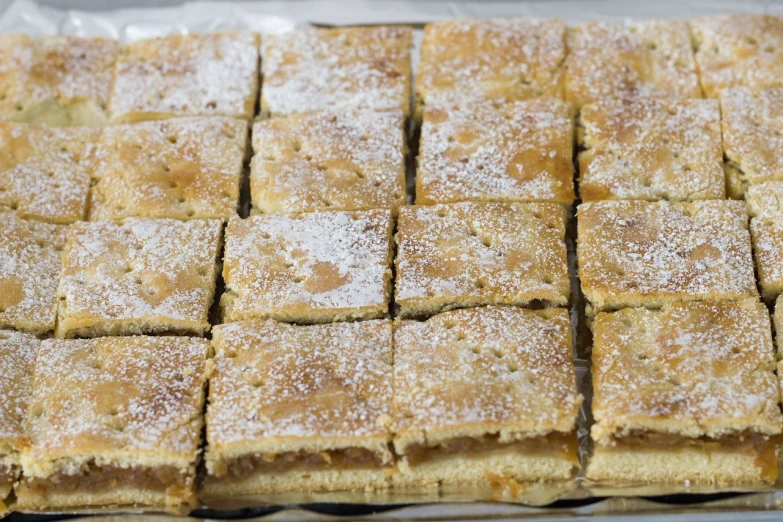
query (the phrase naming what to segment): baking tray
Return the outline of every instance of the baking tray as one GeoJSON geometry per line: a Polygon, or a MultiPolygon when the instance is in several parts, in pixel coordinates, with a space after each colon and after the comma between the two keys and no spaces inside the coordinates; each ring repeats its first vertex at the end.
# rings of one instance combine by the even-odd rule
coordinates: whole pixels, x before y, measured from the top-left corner
{"type": "MultiPolygon", "coordinates": [[[[83,10],[53,8],[28,0],[12,1],[0,15],[0,33],[20,32],[35,35],[65,34],[90,37],[109,37],[125,42],[172,33],[203,32],[241,28],[266,34],[283,32],[306,25],[325,26],[387,24],[408,24],[415,28],[414,70],[417,64],[422,28],[428,22],[453,18],[525,16],[552,16],[562,18],[570,25],[597,20],[628,22],[661,17],[686,18],[722,13],[747,12],[783,14],[783,2],[739,0],[634,2],[617,0],[563,0],[507,2],[476,2],[349,0],[226,2],[191,2],[176,6],[153,8],[130,8],[102,11],[104,1],[75,0],[83,10]]],[[[750,520],[783,520],[783,478],[770,488],[717,488],[706,486],[585,487],[581,477],[564,483],[529,485],[516,494],[489,485],[376,492],[298,493],[218,499],[189,514],[195,519],[325,520],[350,516],[370,520],[409,519],[430,520],[454,520],[496,518],[515,519],[615,519],[631,515],[638,520],[673,519],[722,521],[741,517],[750,520]]],[[[589,351],[591,335],[584,325],[583,305],[575,274],[574,240],[576,227],[573,215],[568,231],[569,263],[572,279],[572,324],[574,332],[574,355],[579,391],[590,397],[589,351]]],[[[56,520],[91,515],[94,520],[116,520],[154,515],[142,510],[94,510],[37,514],[11,513],[3,522],[56,520]]],[[[587,400],[579,418],[580,458],[589,455],[588,427],[592,421],[587,400]]],[[[169,521],[173,515],[160,513],[153,517],[169,521]]]]}

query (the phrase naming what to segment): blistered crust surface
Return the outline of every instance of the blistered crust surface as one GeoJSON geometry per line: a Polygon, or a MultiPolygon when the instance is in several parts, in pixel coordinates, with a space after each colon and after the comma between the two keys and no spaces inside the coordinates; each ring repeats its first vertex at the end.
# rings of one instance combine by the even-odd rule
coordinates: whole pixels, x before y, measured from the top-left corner
{"type": "Polygon", "coordinates": [[[0,122],[0,211],[15,212],[20,218],[63,224],[85,219],[95,143],[100,131],[94,128],[81,127],[59,128],[21,123],[0,122]]]}
{"type": "Polygon", "coordinates": [[[227,228],[223,275],[227,290],[221,298],[226,321],[259,317],[298,322],[330,322],[338,318],[376,318],[388,315],[389,287],[391,275],[391,212],[386,210],[348,212],[340,211],[307,213],[295,215],[275,214],[252,216],[247,219],[232,219],[227,228]]]}
{"type": "Polygon", "coordinates": [[[443,203],[474,200],[487,201],[546,201],[571,204],[574,198],[573,175],[573,118],[568,106],[563,102],[550,97],[498,105],[490,103],[453,104],[429,104],[424,113],[418,161],[416,200],[418,204],[443,203]]]}
{"type": "Polygon", "coordinates": [[[300,326],[281,323],[271,320],[250,320],[216,327],[213,340],[215,350],[214,369],[210,382],[210,402],[207,414],[207,437],[211,459],[218,458],[223,451],[230,452],[320,450],[371,445],[383,446],[390,437],[387,424],[391,412],[392,390],[392,328],[390,319],[300,326]]]}
{"type": "Polygon", "coordinates": [[[427,24],[421,49],[421,59],[416,78],[417,103],[424,105],[439,101],[458,103],[482,100],[509,102],[544,96],[563,98],[563,64],[566,54],[565,38],[566,28],[562,20],[551,18],[489,19],[452,20],[427,24]]]}
{"type": "Polygon", "coordinates": [[[534,300],[561,305],[567,304],[569,292],[565,239],[565,214],[562,205],[550,203],[497,203],[468,202],[445,205],[402,207],[398,221],[395,296],[402,316],[418,315],[444,309],[482,304],[527,304],[534,300]]]}
{"type": "Polygon", "coordinates": [[[405,204],[405,155],[406,151],[403,112],[396,110],[387,112],[358,111],[330,112],[296,115],[259,121],[253,127],[253,149],[255,154],[251,162],[250,184],[254,212],[295,212],[325,210],[361,210],[379,208],[391,209],[396,213],[398,207],[405,204]]]}
{"type": "Polygon", "coordinates": [[[514,307],[489,306],[444,312],[423,321],[402,320],[395,323],[394,398],[394,417],[397,450],[403,451],[406,444],[413,442],[434,444],[449,437],[499,435],[501,442],[518,438],[540,436],[554,431],[569,432],[574,430],[581,396],[577,394],[575,373],[571,360],[571,341],[569,315],[566,309],[531,310],[514,307]]]}
{"type": "Polygon", "coordinates": [[[689,203],[626,201],[603,201],[581,204],[578,210],[578,270],[583,291],[594,311],[629,306],[658,306],[671,301],[713,299],[736,299],[757,295],[745,203],[737,201],[701,201],[689,203]]]}
{"type": "Polygon", "coordinates": [[[593,412],[597,422],[592,429],[593,438],[598,439],[640,431],[676,434],[691,437],[729,435],[746,431],[772,434],[781,432],[783,418],[777,405],[779,393],[775,373],[775,355],[767,310],[756,298],[733,302],[700,302],[668,304],[658,311],[639,308],[599,314],[594,321],[593,368],[593,412]]]}
{"type": "Polygon", "coordinates": [[[259,78],[258,68],[260,39],[258,34],[245,31],[205,34],[174,35],[137,41],[124,47],[118,59],[109,108],[112,121],[128,121],[186,116],[227,116],[250,119],[254,114],[259,78]]]}
{"type": "Polygon", "coordinates": [[[262,64],[264,80],[261,97],[262,112],[278,115],[313,112],[324,110],[382,110],[401,109],[407,117],[410,111],[410,96],[412,29],[400,26],[376,26],[330,29],[298,29],[277,35],[268,35],[265,40],[265,48],[262,64]]]}
{"type": "Polygon", "coordinates": [[[194,219],[208,218],[227,219],[237,213],[242,172],[247,144],[248,125],[246,121],[221,117],[188,117],[108,126],[104,129],[97,149],[91,196],[90,220],[114,220],[135,216],[159,218],[194,219]]]}
{"type": "Polygon", "coordinates": [[[25,474],[45,477],[72,462],[78,471],[79,463],[91,460],[122,465],[180,465],[195,462],[200,439],[208,341],[181,337],[146,337],[140,336],[74,340],[49,339],[42,342],[36,365],[26,427],[31,444],[22,457],[25,474]]]}
{"type": "Polygon", "coordinates": [[[73,37],[69,36],[50,36],[34,39],[24,35],[9,34],[0,36],[0,119],[57,125],[101,125],[106,119],[105,111],[111,86],[115,61],[119,50],[118,42],[110,39],[73,37]]]}
{"type": "Polygon", "coordinates": [[[682,20],[651,20],[628,26],[618,23],[594,22],[569,28],[567,36],[568,54],[565,63],[565,98],[577,107],[593,102],[614,98],[658,97],[673,98],[701,98],[702,94],[692,51],[690,34],[687,22],[682,20]]]}
{"type": "Polygon", "coordinates": [[[0,459],[7,454],[21,450],[24,435],[23,422],[31,392],[33,365],[41,342],[33,335],[7,330],[0,330],[0,395],[3,399],[0,403],[0,459]]]}
{"type": "Polygon", "coordinates": [[[707,97],[719,97],[726,88],[743,86],[758,90],[783,86],[783,19],[775,16],[745,13],[736,13],[699,18],[689,21],[696,50],[695,57],[698,66],[701,84],[707,97]]]}
{"type": "Polygon", "coordinates": [[[783,88],[769,89],[755,95],[749,88],[736,88],[723,92],[721,100],[723,144],[725,156],[730,169],[727,183],[730,197],[741,197],[750,185],[772,180],[783,181],[783,157],[779,152],[783,146],[783,88]]]}
{"type": "Polygon", "coordinates": [[[220,242],[221,222],[216,220],[181,221],[169,219],[128,218],[122,222],[78,222],[71,227],[63,257],[63,271],[58,292],[60,301],[57,336],[87,335],[92,327],[102,332],[109,328],[114,335],[142,331],[146,333],[184,330],[193,333],[202,333],[209,329],[208,310],[212,303],[215,289],[216,263],[220,242]]]}
{"type": "Polygon", "coordinates": [[[23,220],[10,213],[0,213],[0,298],[0,328],[11,328],[37,334],[41,334],[54,330],[57,308],[57,287],[61,269],[61,256],[68,228],[64,226],[23,220]]]}
{"type": "Polygon", "coordinates": [[[610,199],[679,200],[725,199],[725,185],[722,156],[719,102],[715,100],[674,100],[646,98],[631,100],[604,100],[584,106],[581,111],[579,141],[582,149],[578,158],[580,177],[579,191],[583,201],[610,199]]]}

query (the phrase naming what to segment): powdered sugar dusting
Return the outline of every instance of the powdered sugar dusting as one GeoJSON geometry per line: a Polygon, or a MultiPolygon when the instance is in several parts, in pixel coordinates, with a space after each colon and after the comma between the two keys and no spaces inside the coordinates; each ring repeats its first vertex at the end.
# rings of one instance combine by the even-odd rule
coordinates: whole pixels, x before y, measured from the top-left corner
{"type": "MultiPolygon", "coordinates": [[[[47,340],[42,343],[35,368],[33,390],[26,427],[32,443],[28,460],[45,461],[66,458],[94,458],[99,461],[118,451],[133,455],[144,454],[156,456],[155,464],[177,463],[181,459],[195,461],[199,445],[208,342],[204,340],[179,337],[107,337],[87,340],[47,340]]],[[[131,466],[132,461],[118,463],[131,466]]]]}
{"type": "Polygon", "coordinates": [[[676,300],[731,299],[757,295],[745,204],[739,201],[701,201],[689,203],[622,201],[601,201],[580,205],[578,212],[579,238],[578,261],[581,284],[586,296],[596,308],[615,308],[637,303],[653,306],[676,300]]]}
{"type": "Polygon", "coordinates": [[[756,299],[734,302],[674,303],[660,310],[628,309],[596,316],[594,326],[593,369],[594,394],[593,410],[597,423],[592,433],[599,438],[640,429],[656,432],[676,433],[690,437],[714,436],[751,431],[776,434],[781,431],[783,418],[777,405],[778,394],[776,377],[773,373],[775,358],[767,309],[756,299]]]}
{"type": "Polygon", "coordinates": [[[584,106],[580,114],[582,128],[581,145],[584,150],[579,154],[580,174],[580,194],[583,201],[602,199],[689,200],[725,198],[725,184],[722,157],[719,103],[715,100],[671,100],[647,98],[643,99],[602,101],[584,106]]]}
{"type": "Polygon", "coordinates": [[[91,220],[120,219],[132,216],[185,219],[213,218],[226,219],[236,214],[239,198],[240,182],[247,141],[248,124],[245,120],[217,117],[186,117],[110,126],[103,130],[97,150],[93,176],[95,183],[92,189],[90,215],[91,220]]]}
{"type": "Polygon", "coordinates": [[[120,121],[191,115],[217,115],[249,118],[253,116],[258,86],[258,67],[259,37],[256,33],[236,31],[209,34],[173,35],[134,42],[124,48],[118,59],[110,104],[110,115],[113,120],[120,121]]]}
{"type": "Polygon", "coordinates": [[[213,298],[215,266],[222,223],[216,220],[181,221],[169,219],[130,218],[122,222],[78,222],[71,227],[63,259],[64,269],[58,292],[61,299],[58,330],[59,334],[67,334],[69,327],[106,326],[125,320],[153,321],[163,330],[175,328],[171,321],[186,321],[208,329],[207,314],[213,298]]]}
{"type": "Polygon", "coordinates": [[[259,121],[253,126],[253,147],[256,154],[251,163],[250,179],[254,210],[264,212],[295,212],[321,210],[358,210],[380,208],[396,209],[405,203],[405,154],[404,117],[400,110],[385,112],[361,111],[329,112],[290,116],[259,121]]]}
{"type": "Polygon", "coordinates": [[[416,80],[416,93],[426,105],[447,100],[457,104],[480,100],[506,102],[544,96],[563,98],[563,74],[562,65],[565,58],[565,24],[560,20],[552,18],[498,18],[494,19],[452,20],[427,25],[421,51],[421,63],[416,80]]]}
{"type": "Polygon", "coordinates": [[[388,297],[387,284],[390,278],[390,260],[391,212],[381,210],[351,212],[319,212],[294,215],[274,214],[251,217],[245,220],[233,219],[227,228],[224,278],[231,298],[227,303],[226,316],[229,321],[252,317],[285,317],[292,312],[305,319],[311,312],[368,309],[385,316],[388,297]]]}
{"type": "Polygon", "coordinates": [[[394,397],[394,418],[396,431],[421,430],[433,437],[445,432],[488,423],[493,430],[508,429],[523,435],[541,435],[553,431],[569,432],[574,429],[581,396],[577,394],[575,373],[571,360],[571,343],[569,318],[566,310],[533,311],[514,307],[490,307],[443,312],[423,322],[403,320],[395,329],[394,397]]]}
{"type": "Polygon", "coordinates": [[[412,43],[411,28],[398,26],[377,26],[333,29],[301,29],[267,37],[263,62],[262,109],[274,115],[313,112],[329,109],[337,111],[361,109],[380,110],[401,109],[407,115],[409,111],[409,94],[411,73],[410,50],[412,43]]]}
{"type": "Polygon", "coordinates": [[[0,124],[0,209],[17,213],[22,218],[65,224],[84,219],[90,182],[91,162],[95,141],[100,131],[94,128],[78,127],[58,128],[7,122],[0,124]]]}
{"type": "Polygon", "coordinates": [[[0,288],[0,328],[12,328],[38,334],[54,330],[57,306],[56,290],[61,268],[61,251],[64,245],[68,227],[32,221],[25,221],[10,213],[0,213],[0,288]]]}
{"type": "Polygon", "coordinates": [[[397,279],[395,285],[395,300],[404,308],[414,309],[430,300],[452,307],[475,300],[485,304],[504,302],[522,305],[539,298],[555,304],[567,304],[569,289],[566,258],[564,211],[561,205],[545,203],[522,204],[465,202],[447,205],[403,207],[400,212],[398,231],[397,279]]]}
{"type": "Polygon", "coordinates": [[[306,446],[308,440],[333,437],[389,438],[389,431],[381,421],[391,413],[392,389],[392,330],[390,320],[380,320],[305,326],[293,326],[269,320],[253,320],[215,327],[215,348],[214,371],[210,381],[210,402],[207,413],[207,439],[210,447],[218,450],[225,445],[238,442],[260,442],[266,439],[297,438],[306,446]]]}
{"type": "Polygon", "coordinates": [[[702,98],[692,50],[690,33],[686,20],[650,20],[629,26],[606,22],[593,22],[570,28],[567,36],[568,54],[566,61],[566,99],[578,107],[588,103],[614,98],[658,97],[702,98]]]}
{"type": "Polygon", "coordinates": [[[729,162],[736,166],[736,172],[743,184],[753,184],[771,180],[783,180],[783,156],[779,153],[783,146],[783,88],[766,90],[756,95],[748,88],[738,88],[725,91],[721,100],[723,139],[724,152],[729,162]]]}
{"type": "Polygon", "coordinates": [[[0,403],[0,460],[6,453],[20,451],[22,438],[24,433],[22,423],[26,414],[28,402],[31,391],[33,365],[40,343],[38,339],[32,335],[4,330],[0,330],[0,395],[3,399],[0,403]]]}
{"type": "Polygon", "coordinates": [[[430,104],[426,108],[422,127],[417,179],[417,203],[440,203],[470,200],[548,201],[570,204],[574,199],[572,154],[573,120],[565,103],[551,98],[541,98],[498,106],[490,103],[477,103],[452,105],[430,104]]]}
{"type": "Polygon", "coordinates": [[[695,57],[698,64],[702,86],[708,97],[718,97],[724,89],[736,86],[746,86],[757,90],[783,86],[783,20],[776,16],[745,13],[736,13],[694,19],[689,22],[697,49],[695,57]]]}

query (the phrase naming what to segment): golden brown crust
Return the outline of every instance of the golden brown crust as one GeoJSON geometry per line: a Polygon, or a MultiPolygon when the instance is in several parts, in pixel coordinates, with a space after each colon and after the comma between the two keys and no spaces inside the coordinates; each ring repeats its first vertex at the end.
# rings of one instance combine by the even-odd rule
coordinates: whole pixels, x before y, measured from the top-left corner
{"type": "Polygon", "coordinates": [[[741,198],[750,185],[772,180],[783,181],[783,158],[779,153],[783,143],[783,88],[771,89],[755,94],[749,88],[735,88],[723,92],[721,100],[723,144],[725,156],[729,167],[727,185],[730,197],[741,198]]]}
{"type": "Polygon", "coordinates": [[[647,21],[628,26],[619,23],[593,22],[569,28],[567,36],[568,53],[565,68],[565,98],[577,107],[594,102],[612,98],[660,97],[671,98],[701,98],[702,94],[692,52],[690,32],[686,21],[661,19],[647,21]]]}
{"type": "Polygon", "coordinates": [[[4,63],[0,75],[0,119],[52,125],[101,125],[106,121],[105,109],[108,101],[114,66],[119,47],[117,40],[97,38],[82,38],[67,36],[50,36],[32,39],[25,35],[3,35],[0,39],[0,63],[4,63]]]}
{"type": "Polygon", "coordinates": [[[277,35],[271,34],[266,37],[262,63],[264,80],[261,96],[261,112],[277,116],[297,113],[319,112],[326,109],[339,111],[352,110],[385,110],[400,109],[407,117],[410,113],[410,98],[412,29],[401,26],[374,26],[327,29],[298,29],[277,35]]]}
{"type": "Polygon", "coordinates": [[[541,98],[499,105],[489,103],[429,104],[424,112],[416,181],[416,204],[446,203],[473,200],[486,201],[547,201],[571,205],[574,199],[573,170],[573,116],[568,105],[554,98],[541,98]]]}
{"type": "Polygon", "coordinates": [[[629,201],[600,201],[581,204],[578,210],[578,268],[582,289],[589,304],[588,313],[631,306],[659,307],[666,303],[684,300],[734,300],[757,295],[745,203],[737,201],[700,201],[688,203],[629,201]]]}
{"type": "Polygon", "coordinates": [[[71,227],[63,256],[63,270],[58,293],[59,301],[57,337],[92,337],[100,335],[124,335],[146,333],[188,333],[202,335],[209,330],[208,311],[213,301],[222,224],[217,220],[180,221],[171,219],[129,218],[121,222],[78,222],[71,227]]]}
{"type": "Polygon", "coordinates": [[[250,184],[254,212],[299,212],[323,210],[364,210],[378,208],[391,209],[395,215],[398,207],[406,203],[405,168],[406,147],[403,115],[400,110],[385,112],[359,111],[329,112],[296,115],[259,121],[253,127],[253,148],[255,155],[251,161],[250,184]]]}
{"type": "Polygon", "coordinates": [[[707,97],[719,97],[726,88],[745,86],[757,90],[783,86],[783,19],[776,16],[745,13],[734,13],[693,19],[689,22],[696,51],[695,56],[699,71],[701,85],[707,97]]]}
{"type": "Polygon", "coordinates": [[[433,447],[445,441],[459,437],[481,438],[486,435],[496,435],[501,443],[524,438],[541,436],[555,431],[567,433],[573,431],[582,397],[577,393],[575,372],[571,360],[570,320],[566,309],[553,309],[534,311],[513,307],[492,306],[444,312],[425,321],[399,320],[395,323],[394,398],[395,450],[402,455],[410,445],[423,444],[433,447]]]}
{"type": "Polygon", "coordinates": [[[20,218],[62,224],[85,219],[94,146],[100,131],[94,128],[80,127],[58,128],[20,123],[5,122],[0,124],[0,193],[0,211],[15,212],[20,218]]]}
{"type": "Polygon", "coordinates": [[[391,282],[392,226],[391,212],[387,210],[341,211],[304,213],[296,215],[274,214],[252,216],[247,219],[232,219],[227,226],[223,274],[227,290],[221,298],[225,319],[229,322],[252,318],[273,318],[281,321],[303,323],[320,323],[341,320],[381,318],[387,316],[391,282]]]}
{"type": "Polygon", "coordinates": [[[196,117],[142,122],[109,126],[104,129],[97,149],[91,194],[90,220],[115,220],[134,216],[185,219],[227,219],[237,212],[243,165],[247,146],[248,123],[243,120],[219,117],[196,117]]]}
{"type": "Polygon", "coordinates": [[[440,100],[455,103],[484,100],[509,102],[544,96],[563,98],[563,64],[566,54],[565,37],[566,27],[562,20],[551,18],[491,19],[453,20],[427,24],[421,49],[421,60],[416,79],[417,119],[420,119],[424,106],[440,100]]]}
{"type": "Polygon", "coordinates": [[[771,335],[769,313],[757,298],[733,302],[697,302],[668,304],[658,311],[638,308],[598,314],[593,323],[593,412],[596,422],[591,431],[593,439],[599,442],[637,432],[667,433],[688,437],[719,437],[749,433],[778,434],[783,428],[783,418],[777,405],[779,395],[775,367],[775,352],[771,335]]]}
{"type": "Polygon", "coordinates": [[[565,238],[565,212],[562,205],[550,203],[502,203],[467,202],[432,206],[407,206],[400,209],[397,237],[395,300],[401,317],[431,315],[448,309],[489,304],[504,304],[523,305],[539,300],[551,305],[564,305],[568,303],[570,285],[567,270],[565,238]]]}
{"type": "Polygon", "coordinates": [[[0,288],[0,328],[10,328],[36,334],[51,332],[55,326],[57,303],[56,291],[61,269],[61,255],[65,242],[68,227],[32,221],[25,221],[11,213],[0,213],[0,288]]]}
{"type": "Polygon", "coordinates": [[[23,451],[22,460],[25,476],[43,478],[59,473],[77,474],[82,464],[93,463],[99,466],[173,466],[179,469],[189,469],[194,466],[198,455],[206,374],[206,361],[209,345],[205,340],[180,337],[147,337],[140,336],[74,340],[49,339],[42,342],[34,371],[33,390],[25,426],[31,443],[23,451]]]}
{"type": "Polygon", "coordinates": [[[300,451],[312,453],[350,448],[365,448],[379,455],[388,464],[392,458],[387,446],[391,436],[388,426],[392,397],[392,329],[390,320],[381,320],[302,326],[290,325],[269,320],[250,320],[216,327],[213,340],[215,351],[214,370],[210,380],[210,402],[207,414],[207,468],[212,475],[225,476],[227,462],[240,456],[269,455],[300,451]]]}
{"type": "Polygon", "coordinates": [[[133,42],[124,47],[118,58],[109,107],[112,122],[123,122],[184,116],[225,116],[250,119],[254,113],[259,81],[259,57],[260,35],[247,31],[230,31],[207,34],[172,35],[133,42]]]}
{"type": "Polygon", "coordinates": [[[609,199],[680,200],[725,199],[725,187],[721,143],[720,108],[717,100],[679,100],[646,98],[630,100],[604,100],[584,106],[581,111],[579,140],[582,150],[578,157],[580,176],[580,195],[583,201],[609,199]]]}
{"type": "MultiPolygon", "coordinates": [[[[32,335],[0,329],[0,395],[4,398],[0,403],[0,502],[6,497],[2,492],[5,475],[9,472],[14,476],[19,462],[19,454],[25,442],[23,426],[23,422],[31,392],[32,378],[34,361],[41,342],[32,335]]],[[[17,477],[11,476],[11,483],[17,477]]]]}

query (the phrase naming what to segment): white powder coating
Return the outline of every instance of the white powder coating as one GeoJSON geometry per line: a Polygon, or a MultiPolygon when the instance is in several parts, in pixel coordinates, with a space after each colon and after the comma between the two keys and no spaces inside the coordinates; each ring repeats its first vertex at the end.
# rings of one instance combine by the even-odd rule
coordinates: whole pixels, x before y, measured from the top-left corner
{"type": "Polygon", "coordinates": [[[109,108],[111,118],[117,121],[191,115],[217,115],[250,118],[253,114],[258,86],[259,35],[251,32],[236,31],[210,34],[174,35],[135,42],[124,48],[118,59],[109,108]]]}
{"type": "Polygon", "coordinates": [[[68,473],[78,473],[80,464],[94,459],[97,464],[136,465],[171,465],[186,467],[195,461],[199,448],[208,344],[205,340],[180,337],[146,337],[140,336],[74,340],[49,339],[43,342],[36,362],[32,394],[26,425],[31,444],[22,457],[25,475],[45,476],[59,469],[68,473]]]}
{"type": "Polygon", "coordinates": [[[636,430],[660,433],[674,433],[689,437],[732,435],[744,432],[779,433],[783,427],[783,418],[777,405],[778,398],[777,379],[774,374],[775,358],[768,311],[756,298],[733,302],[699,302],[670,304],[659,310],[638,308],[598,315],[594,322],[593,371],[594,394],[593,413],[597,422],[592,431],[595,439],[632,433],[636,430]]]}
{"type": "Polygon", "coordinates": [[[560,205],[549,203],[499,203],[466,202],[431,206],[408,206],[401,209],[398,225],[395,294],[396,302],[404,307],[426,306],[425,302],[432,301],[444,306],[457,307],[466,301],[477,304],[525,304],[536,298],[557,304],[567,304],[570,283],[567,274],[564,208],[560,205]]]}
{"type": "Polygon", "coordinates": [[[422,128],[417,178],[417,203],[441,203],[471,200],[498,201],[548,201],[570,204],[574,199],[572,154],[573,132],[573,120],[568,107],[564,102],[551,98],[541,98],[497,106],[491,103],[447,104],[429,104],[425,110],[422,128]]]}
{"type": "Polygon", "coordinates": [[[578,408],[583,398],[577,393],[575,372],[571,359],[570,320],[565,309],[534,311],[513,307],[490,306],[444,312],[423,322],[402,320],[395,328],[394,391],[394,419],[396,432],[422,431],[431,439],[441,438],[446,434],[478,436],[500,432],[502,440],[544,435],[553,431],[570,432],[575,428],[578,408]]]}
{"type": "Polygon", "coordinates": [[[767,181],[749,186],[745,195],[749,212],[752,217],[750,226],[759,278],[763,296],[768,299],[772,299],[783,291],[783,181],[767,181]]]}
{"type": "Polygon", "coordinates": [[[68,227],[32,221],[25,221],[10,213],[0,213],[0,288],[0,328],[11,328],[39,334],[54,330],[57,306],[56,289],[61,270],[61,252],[63,248],[68,227]]]}
{"type": "Polygon", "coordinates": [[[0,395],[3,399],[0,403],[0,463],[6,454],[20,451],[24,433],[22,424],[27,411],[27,405],[31,391],[33,368],[34,361],[40,345],[40,341],[32,335],[0,329],[0,395]]]}
{"type": "Polygon", "coordinates": [[[283,319],[294,313],[297,322],[306,322],[311,313],[350,311],[360,313],[365,309],[385,315],[389,297],[388,284],[390,276],[392,212],[383,210],[349,212],[317,212],[295,215],[273,214],[230,220],[227,230],[224,277],[230,300],[224,295],[227,319],[231,321],[253,317],[275,317],[283,319]]]}
{"type": "Polygon", "coordinates": [[[750,216],[755,217],[767,222],[779,222],[783,223],[783,181],[769,181],[749,186],[745,196],[750,216]]]}
{"type": "Polygon", "coordinates": [[[215,265],[220,240],[221,222],[217,220],[180,221],[172,219],[130,218],[122,222],[78,222],[71,227],[63,257],[63,272],[58,292],[60,299],[60,323],[71,320],[88,322],[85,326],[100,325],[125,320],[150,320],[164,328],[173,320],[189,321],[199,324],[207,324],[207,314],[213,298],[215,265]]]}
{"type": "Polygon", "coordinates": [[[411,68],[409,51],[412,44],[411,28],[398,26],[378,26],[338,29],[301,29],[266,37],[263,66],[262,110],[275,115],[321,111],[327,109],[337,111],[362,109],[367,110],[381,110],[400,109],[407,115],[409,110],[411,68]]]}
{"type": "Polygon", "coordinates": [[[707,97],[720,97],[725,89],[737,86],[745,86],[757,90],[783,86],[783,19],[777,16],[743,13],[734,13],[693,19],[689,21],[696,50],[695,58],[699,66],[701,84],[707,97]]]}
{"type": "Polygon", "coordinates": [[[210,401],[206,418],[209,449],[216,452],[247,444],[270,451],[272,447],[290,441],[297,448],[317,446],[322,449],[341,447],[346,439],[355,439],[350,445],[355,447],[356,442],[378,440],[383,444],[390,432],[383,422],[391,413],[392,391],[392,328],[389,319],[321,325],[295,326],[268,320],[251,320],[216,327],[213,343],[215,347],[214,370],[210,379],[210,401]]]}
{"type": "Polygon", "coordinates": [[[253,127],[253,147],[255,154],[251,163],[250,180],[254,211],[271,212],[296,212],[320,210],[357,210],[377,208],[396,209],[405,203],[405,150],[404,117],[401,111],[376,112],[366,111],[324,112],[268,119],[257,122],[253,127]]]}
{"type": "Polygon", "coordinates": [[[585,295],[597,309],[640,305],[655,306],[676,300],[733,299],[757,295],[745,203],[738,201],[701,201],[690,203],[623,201],[600,201],[580,205],[578,212],[578,257],[579,275],[585,295]]]}
{"type": "Polygon", "coordinates": [[[723,142],[725,156],[729,162],[736,166],[740,182],[751,185],[772,180],[783,180],[783,156],[779,153],[783,145],[783,88],[770,89],[759,93],[753,93],[749,88],[734,88],[724,92],[721,99],[723,142]]]}
{"type": "Polygon", "coordinates": [[[0,208],[17,213],[22,218],[65,224],[84,219],[86,212],[91,170],[91,162],[99,129],[83,127],[58,128],[20,123],[0,122],[0,208]]]}
{"type": "Polygon", "coordinates": [[[583,150],[579,155],[580,175],[580,194],[583,201],[603,199],[686,200],[726,198],[721,143],[720,108],[717,100],[673,100],[646,98],[645,99],[600,101],[583,107],[580,114],[582,130],[580,139],[583,150]]]}
{"type": "Polygon", "coordinates": [[[551,18],[527,18],[455,20],[427,24],[421,50],[421,63],[416,80],[416,91],[421,101],[428,105],[446,100],[459,104],[479,100],[506,102],[544,96],[563,98],[563,63],[566,54],[565,41],[566,27],[562,20],[551,18]]]}
{"type": "Polygon", "coordinates": [[[687,22],[682,20],[663,20],[647,21],[632,25],[604,22],[587,23],[569,29],[567,39],[568,53],[565,64],[566,74],[566,99],[578,107],[588,103],[615,98],[663,97],[670,98],[701,98],[702,94],[691,45],[691,38],[687,22]]]}

